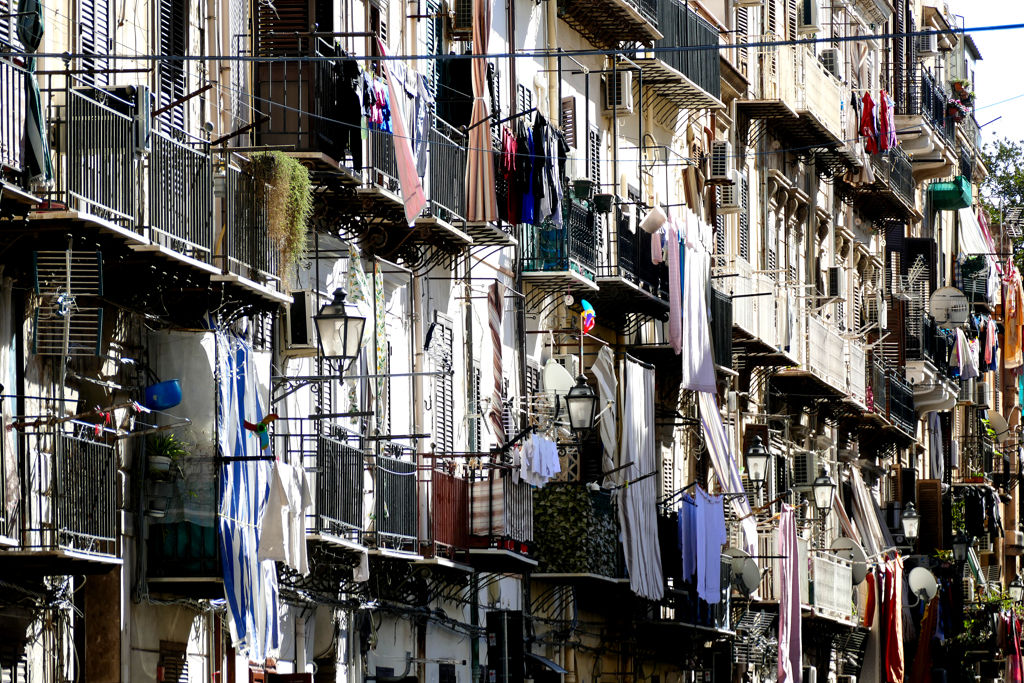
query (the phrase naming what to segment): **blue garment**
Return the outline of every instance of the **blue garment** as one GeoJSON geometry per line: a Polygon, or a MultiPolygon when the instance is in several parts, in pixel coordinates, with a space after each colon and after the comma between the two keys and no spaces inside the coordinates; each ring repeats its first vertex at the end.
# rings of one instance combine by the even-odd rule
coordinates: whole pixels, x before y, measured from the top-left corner
{"type": "Polygon", "coordinates": [[[684,494],[682,503],[678,511],[679,543],[682,559],[682,577],[684,581],[691,581],[696,570],[696,518],[695,513],[696,509],[694,497],[689,494],[684,494]]]}
{"type": "MultiPolygon", "coordinates": [[[[534,224],[535,209],[535,201],[533,184],[534,180],[532,172],[526,180],[528,190],[523,193],[522,198],[522,209],[521,222],[524,224],[534,224]]],[[[531,160],[534,154],[534,146],[532,130],[528,128],[525,130],[527,146],[531,160]]]]}

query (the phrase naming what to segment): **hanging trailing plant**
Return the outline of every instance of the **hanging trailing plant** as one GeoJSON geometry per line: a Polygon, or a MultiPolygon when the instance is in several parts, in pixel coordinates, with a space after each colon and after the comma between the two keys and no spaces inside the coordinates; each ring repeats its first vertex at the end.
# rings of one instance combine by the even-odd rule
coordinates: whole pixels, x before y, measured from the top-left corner
{"type": "Polygon", "coordinates": [[[253,154],[250,161],[250,172],[254,178],[258,200],[267,208],[268,234],[279,253],[278,275],[285,280],[292,266],[304,257],[307,243],[308,220],[311,216],[313,199],[310,178],[307,170],[302,164],[279,151],[253,154]]]}

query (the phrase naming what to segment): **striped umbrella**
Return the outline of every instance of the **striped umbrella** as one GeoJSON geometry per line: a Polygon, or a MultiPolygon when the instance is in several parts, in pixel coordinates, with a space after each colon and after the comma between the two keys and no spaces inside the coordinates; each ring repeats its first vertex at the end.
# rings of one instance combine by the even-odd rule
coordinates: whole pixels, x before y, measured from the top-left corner
{"type": "MultiPolygon", "coordinates": [[[[466,177],[467,203],[467,220],[471,222],[494,221],[498,218],[495,190],[496,184],[495,179],[490,124],[483,125],[490,115],[489,106],[486,96],[488,92],[486,80],[487,64],[486,59],[472,59],[472,82],[474,98],[471,120],[473,124],[469,132],[466,177]]],[[[473,0],[473,45],[475,55],[487,55],[492,11],[490,0],[473,0]]]]}
{"type": "Polygon", "coordinates": [[[489,326],[492,340],[494,388],[488,417],[499,445],[503,445],[506,439],[502,418],[502,390],[503,368],[502,360],[501,327],[503,315],[504,286],[496,281],[489,288],[487,297],[489,326]]]}

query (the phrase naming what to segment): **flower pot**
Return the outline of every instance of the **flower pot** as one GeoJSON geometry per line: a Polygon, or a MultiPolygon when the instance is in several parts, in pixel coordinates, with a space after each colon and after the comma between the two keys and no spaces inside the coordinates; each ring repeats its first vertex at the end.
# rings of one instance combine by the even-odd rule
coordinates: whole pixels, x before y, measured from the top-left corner
{"type": "Polygon", "coordinates": [[[182,402],[182,391],[179,379],[173,379],[150,386],[146,388],[144,393],[145,397],[144,402],[146,407],[155,410],[164,410],[176,406],[182,402]]]}
{"type": "Polygon", "coordinates": [[[592,180],[586,179],[578,179],[573,181],[573,190],[575,198],[582,200],[590,200],[593,196],[595,184],[592,180]]]}
{"type": "Polygon", "coordinates": [[[612,206],[614,199],[614,195],[610,194],[598,194],[594,196],[594,207],[597,212],[603,213],[607,213],[611,211],[612,206]]]}
{"type": "Polygon", "coordinates": [[[153,507],[151,507],[146,510],[146,516],[156,519],[163,519],[166,515],[166,511],[167,510],[153,507]]]}
{"type": "Polygon", "coordinates": [[[148,471],[154,473],[166,473],[170,470],[170,466],[172,462],[171,458],[166,456],[152,455],[148,455],[146,461],[148,471]]]}

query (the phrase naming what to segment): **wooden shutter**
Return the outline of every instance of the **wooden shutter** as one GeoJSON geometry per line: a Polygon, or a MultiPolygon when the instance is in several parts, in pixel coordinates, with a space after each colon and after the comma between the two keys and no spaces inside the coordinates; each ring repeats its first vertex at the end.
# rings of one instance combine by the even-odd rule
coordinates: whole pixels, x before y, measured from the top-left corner
{"type": "MultiPolygon", "coordinates": [[[[894,21],[896,37],[893,38],[893,69],[891,89],[894,99],[897,103],[905,102],[905,93],[906,45],[908,38],[903,35],[906,30],[906,5],[905,0],[898,0],[895,4],[895,11],[894,21]]],[[[911,36],[908,41],[912,42],[916,40],[916,36],[911,36]]],[[[913,64],[910,69],[913,70],[913,64]]]]}
{"type": "MultiPolygon", "coordinates": [[[[454,393],[453,376],[447,373],[435,378],[434,406],[434,427],[433,442],[437,451],[444,453],[451,453],[454,449],[454,393]]],[[[435,321],[437,325],[433,334],[438,338],[438,351],[450,359],[453,348],[453,323],[452,319],[442,314],[435,312],[435,321]]]]}
{"type": "Polygon", "coordinates": [[[568,146],[572,148],[576,148],[576,101],[575,96],[569,96],[562,99],[561,104],[561,126],[568,146]]]}
{"type": "Polygon", "coordinates": [[[0,0],[0,45],[21,47],[20,41],[17,41],[16,28],[16,18],[14,15],[17,11],[18,0],[0,0]]]}
{"type": "Polygon", "coordinates": [[[162,676],[158,674],[157,679],[166,683],[188,683],[189,678],[188,673],[187,647],[185,643],[166,641],[160,641],[159,667],[162,668],[162,676]]]}
{"type": "Polygon", "coordinates": [[[715,186],[715,193],[716,197],[715,206],[715,253],[719,255],[723,255],[727,254],[727,228],[725,216],[717,210],[721,203],[722,199],[722,191],[721,186],[715,186]]]}
{"type": "Polygon", "coordinates": [[[930,479],[917,481],[917,502],[916,509],[921,518],[920,522],[918,544],[918,552],[929,556],[936,550],[944,549],[942,517],[942,503],[941,480],[930,479]]]}
{"type": "Polygon", "coordinates": [[[736,66],[745,77],[747,76],[748,62],[749,57],[746,45],[749,40],[748,9],[744,7],[739,7],[735,9],[735,43],[741,46],[736,50],[737,62],[736,66]]]}
{"type": "Polygon", "coordinates": [[[110,27],[110,16],[111,10],[109,0],[80,0],[78,22],[80,52],[89,56],[82,59],[81,68],[88,72],[82,75],[82,80],[89,84],[104,85],[108,84],[108,73],[92,73],[109,69],[109,63],[105,56],[111,52],[110,27]]]}
{"type": "MultiPolygon", "coordinates": [[[[428,15],[434,17],[426,21],[426,52],[430,55],[443,55],[443,36],[444,20],[440,15],[440,6],[437,0],[427,0],[426,6],[428,15]]],[[[427,76],[431,90],[436,95],[439,91],[442,59],[433,59],[429,61],[427,76]]]]}
{"type": "Polygon", "coordinates": [[[532,100],[532,91],[523,84],[518,84],[517,89],[517,112],[525,112],[533,107],[532,100]]]}
{"type": "Polygon", "coordinates": [[[739,252],[741,257],[748,262],[750,261],[749,198],[749,181],[745,173],[743,174],[740,188],[741,210],[739,214],[739,252]]]}
{"type": "Polygon", "coordinates": [[[595,192],[600,193],[604,191],[601,185],[602,180],[601,175],[601,149],[600,132],[597,127],[592,127],[589,134],[588,159],[588,167],[590,179],[596,184],[595,192]]]}
{"type": "MultiPolygon", "coordinates": [[[[309,0],[274,0],[274,3],[264,2],[255,2],[256,36],[256,50],[258,56],[285,56],[297,54],[299,49],[299,38],[295,35],[308,33],[311,29],[311,10],[309,0]]],[[[304,44],[308,46],[310,39],[304,38],[304,44]]]]}
{"type": "Polygon", "coordinates": [[[470,398],[471,404],[468,410],[469,417],[470,439],[469,450],[475,452],[483,451],[483,413],[485,409],[481,396],[482,372],[478,361],[474,361],[472,370],[470,392],[470,398]]]}
{"type": "Polygon", "coordinates": [[[786,0],[787,37],[790,40],[798,40],[800,37],[798,33],[798,11],[797,0],[786,0]]]}
{"type": "MultiPolygon", "coordinates": [[[[188,5],[187,0],[159,0],[160,55],[181,56],[187,54],[187,32],[188,20],[187,13],[188,5]]],[[[185,96],[187,85],[187,62],[163,59],[159,64],[159,105],[163,107],[185,96]]],[[[172,127],[183,130],[185,124],[184,105],[179,105],[158,117],[161,127],[172,127]]]]}

